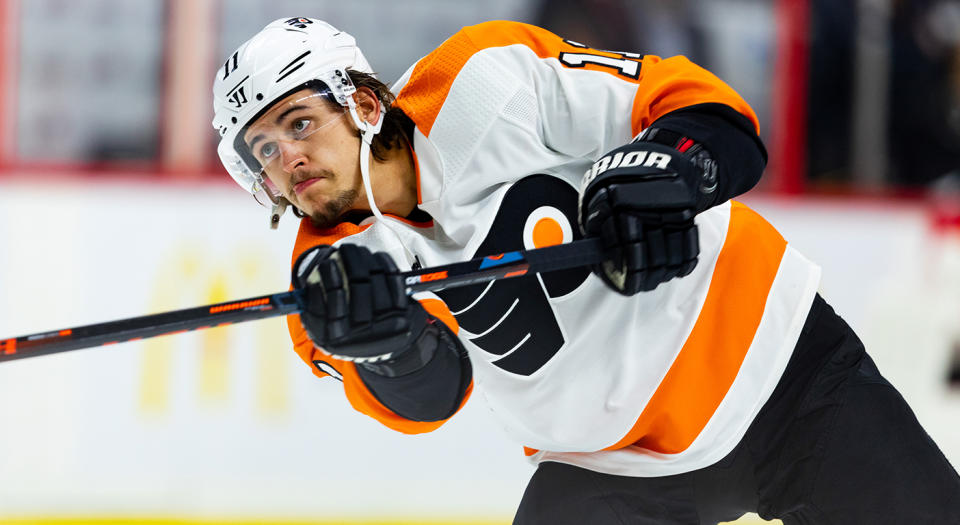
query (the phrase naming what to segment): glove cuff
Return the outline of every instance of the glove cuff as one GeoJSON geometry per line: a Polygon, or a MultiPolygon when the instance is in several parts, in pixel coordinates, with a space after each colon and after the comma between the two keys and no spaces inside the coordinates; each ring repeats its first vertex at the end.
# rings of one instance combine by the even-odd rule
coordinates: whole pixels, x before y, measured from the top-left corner
{"type": "Polygon", "coordinates": [[[421,369],[432,360],[435,354],[441,346],[451,346],[450,339],[442,327],[443,323],[428,315],[428,320],[424,325],[418,337],[406,348],[399,352],[395,352],[392,357],[386,360],[374,362],[362,362],[357,365],[371,372],[384,377],[397,377],[406,375],[421,369]]]}
{"type": "Polygon", "coordinates": [[[659,143],[679,151],[701,170],[696,209],[698,213],[750,190],[759,181],[767,161],[767,153],[752,121],[729,106],[715,103],[706,103],[682,108],[663,115],[634,140],[659,143]]]}
{"type": "Polygon", "coordinates": [[[710,152],[699,142],[681,132],[662,127],[649,127],[634,139],[631,143],[656,143],[669,147],[688,159],[695,167],[699,175],[696,185],[697,190],[695,210],[699,213],[717,204],[718,174],[718,164],[713,158],[710,152]]]}

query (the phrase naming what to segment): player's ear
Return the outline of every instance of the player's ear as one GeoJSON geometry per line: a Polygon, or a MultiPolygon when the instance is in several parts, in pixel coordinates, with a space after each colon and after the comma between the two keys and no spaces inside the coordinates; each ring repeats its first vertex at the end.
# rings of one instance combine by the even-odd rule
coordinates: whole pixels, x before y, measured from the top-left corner
{"type": "Polygon", "coordinates": [[[373,90],[368,87],[360,86],[354,95],[359,116],[364,120],[373,125],[376,125],[380,117],[381,111],[381,102],[373,90]]]}

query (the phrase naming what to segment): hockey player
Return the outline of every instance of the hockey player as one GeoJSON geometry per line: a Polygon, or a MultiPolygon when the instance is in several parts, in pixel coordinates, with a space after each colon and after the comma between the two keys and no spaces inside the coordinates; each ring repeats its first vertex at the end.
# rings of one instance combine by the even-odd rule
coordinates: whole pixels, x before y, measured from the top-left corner
{"type": "Polygon", "coordinates": [[[302,218],[293,258],[293,285],[304,290],[303,314],[288,319],[295,350],[317,376],[339,378],[353,407],[401,433],[429,432],[453,416],[470,396],[474,383],[507,430],[538,465],[515,516],[520,524],[717,523],[751,511],[792,524],[960,523],[960,479],[899,395],[878,371],[854,333],[817,293],[820,269],[790,246],[759,214],[730,199],[754,187],[767,161],[753,111],[730,87],[688,60],[596,50],[523,23],[491,22],[464,28],[410,68],[390,91],[375,77],[352,37],[317,19],[292,18],[274,21],[231,55],[216,75],[214,93],[220,157],[233,178],[269,206],[274,224],[289,203],[302,218]],[[506,251],[569,242],[584,235],[603,238],[606,262],[594,268],[537,275],[406,298],[398,268],[437,265],[506,251]]]}

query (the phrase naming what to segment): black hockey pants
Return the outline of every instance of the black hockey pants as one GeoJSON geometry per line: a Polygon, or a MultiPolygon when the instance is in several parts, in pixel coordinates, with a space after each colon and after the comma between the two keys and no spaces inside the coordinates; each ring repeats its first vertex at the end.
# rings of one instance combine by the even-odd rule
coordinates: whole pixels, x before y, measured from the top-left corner
{"type": "Polygon", "coordinates": [[[780,518],[784,524],[879,525],[935,525],[960,524],[960,477],[920,425],[904,399],[881,375],[856,335],[822,298],[817,296],[794,352],[780,382],[737,447],[721,461],[704,469],[671,476],[647,478],[614,476],[554,462],[541,463],[529,483],[513,522],[518,525],[703,524],[731,521],[748,512],[756,512],[765,519],[780,518]]]}

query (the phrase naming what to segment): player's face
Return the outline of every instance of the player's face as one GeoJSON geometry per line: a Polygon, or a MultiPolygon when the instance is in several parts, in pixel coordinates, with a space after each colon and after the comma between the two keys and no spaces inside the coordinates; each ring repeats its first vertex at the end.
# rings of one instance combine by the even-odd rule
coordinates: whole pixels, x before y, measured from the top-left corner
{"type": "Polygon", "coordinates": [[[248,127],[243,138],[251,152],[263,167],[264,182],[276,194],[282,195],[322,227],[331,226],[342,213],[355,207],[362,193],[362,182],[359,169],[359,139],[355,127],[345,110],[332,104],[324,97],[309,89],[303,89],[280,101],[248,127]]]}

